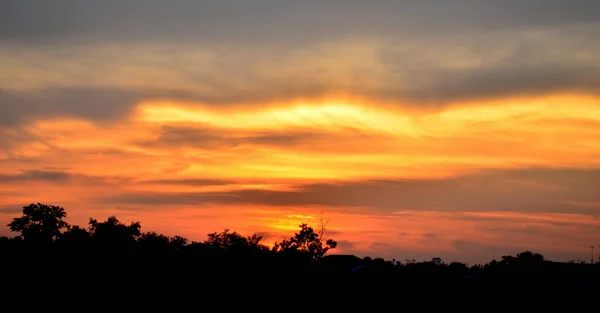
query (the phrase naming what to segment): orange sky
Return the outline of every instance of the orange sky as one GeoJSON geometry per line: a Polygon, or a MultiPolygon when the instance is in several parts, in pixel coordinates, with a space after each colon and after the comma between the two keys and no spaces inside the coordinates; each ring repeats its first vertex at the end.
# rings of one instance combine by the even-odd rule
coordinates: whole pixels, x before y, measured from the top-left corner
{"type": "Polygon", "coordinates": [[[583,258],[599,227],[600,196],[590,195],[599,179],[594,169],[600,166],[600,99],[578,93],[537,97],[523,97],[448,105],[442,109],[416,110],[407,106],[363,103],[347,98],[315,101],[210,108],[199,104],[165,100],[148,100],[137,103],[125,117],[108,123],[64,116],[32,120],[27,124],[0,129],[10,148],[3,150],[1,220],[4,225],[28,202],[39,201],[66,206],[70,222],[84,224],[89,217],[102,218],[114,213],[123,220],[140,220],[144,228],[201,240],[208,232],[231,228],[247,234],[258,232],[264,235],[267,243],[291,234],[300,222],[316,225],[321,214],[329,218],[329,235],[342,243],[338,252],[401,258],[443,256],[456,259],[467,257],[475,260],[531,248],[558,257],[583,258]]]}
{"type": "MultiPolygon", "coordinates": [[[[484,262],[530,248],[554,260],[589,259],[590,245],[600,245],[600,50],[597,0],[565,5],[540,0],[520,1],[466,0],[442,10],[434,1],[298,1],[215,1],[94,1],[94,11],[83,2],[8,1],[0,3],[0,225],[6,225],[27,204],[38,201],[66,207],[70,224],[85,224],[90,216],[101,220],[113,214],[125,221],[139,220],[145,229],[202,241],[208,233],[229,228],[245,234],[261,233],[267,244],[292,234],[300,222],[316,225],[321,214],[329,219],[327,235],[341,242],[336,252],[403,260],[441,257],[447,261],[484,262]]],[[[9,235],[7,227],[0,227],[0,235],[9,235]]]]}

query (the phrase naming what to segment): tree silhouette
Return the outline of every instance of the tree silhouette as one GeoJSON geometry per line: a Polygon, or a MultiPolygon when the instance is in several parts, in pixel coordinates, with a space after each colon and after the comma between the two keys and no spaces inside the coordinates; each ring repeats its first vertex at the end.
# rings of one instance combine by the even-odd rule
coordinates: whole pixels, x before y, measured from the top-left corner
{"type": "MultiPolygon", "coordinates": [[[[37,203],[23,208],[23,215],[14,219],[8,226],[21,235],[10,238],[0,236],[0,262],[6,263],[7,272],[19,275],[17,281],[56,282],[56,273],[72,273],[74,278],[90,279],[91,272],[95,283],[105,278],[116,284],[121,283],[114,277],[127,277],[128,282],[135,282],[145,277],[149,277],[156,281],[169,278],[182,279],[192,282],[205,280],[211,276],[223,277],[236,271],[239,277],[249,277],[244,274],[260,274],[255,279],[261,279],[272,274],[278,277],[296,279],[307,273],[342,273],[359,279],[342,280],[351,284],[352,288],[362,286],[370,289],[377,286],[359,278],[370,276],[394,279],[404,285],[414,282],[425,282],[446,286],[487,286],[507,284],[529,288],[538,288],[557,282],[565,282],[570,286],[600,286],[600,264],[584,264],[553,262],[545,259],[543,255],[529,251],[524,251],[515,255],[505,255],[484,265],[469,266],[458,262],[446,263],[439,258],[418,262],[414,259],[401,263],[379,257],[372,258],[343,255],[325,255],[338,244],[333,240],[323,240],[323,230],[327,223],[321,218],[316,230],[306,224],[299,225],[300,230],[288,239],[276,242],[271,250],[261,243],[262,237],[257,235],[245,236],[229,229],[208,234],[205,241],[188,243],[187,239],[180,236],[171,237],[152,231],[142,233],[140,222],[124,223],[112,215],[101,223],[91,217],[88,229],[65,223],[66,211],[61,207],[37,203]],[[39,266],[30,266],[32,259],[39,266]]],[[[253,285],[255,280],[246,280],[253,285]]]]}
{"type": "Polygon", "coordinates": [[[99,222],[95,219],[91,218],[89,222],[89,228],[94,242],[104,251],[123,252],[134,249],[136,247],[137,243],[136,239],[141,235],[141,224],[138,222],[132,222],[129,226],[119,221],[116,216],[111,216],[104,222],[99,222]]]}
{"type": "Polygon", "coordinates": [[[87,257],[91,251],[91,236],[89,232],[84,228],[77,226],[72,226],[68,225],[66,231],[54,242],[59,252],[73,261],[79,260],[79,259],[87,257]]]}
{"type": "Polygon", "coordinates": [[[100,238],[109,240],[130,239],[134,239],[141,235],[141,224],[138,222],[133,222],[128,226],[118,220],[116,216],[110,216],[106,221],[100,223],[95,219],[91,218],[89,222],[90,231],[95,238],[100,238]]]}
{"type": "Polygon", "coordinates": [[[432,258],[431,262],[437,265],[441,265],[443,264],[443,260],[442,259],[438,257],[433,257],[435,258],[432,258]]]}
{"type": "Polygon", "coordinates": [[[232,232],[228,229],[226,229],[219,233],[216,232],[208,234],[207,239],[205,242],[208,245],[212,247],[226,249],[233,249],[239,247],[246,247],[250,245],[247,238],[241,235],[236,232],[232,232]]]}
{"type": "Polygon", "coordinates": [[[235,256],[241,258],[255,257],[263,254],[267,252],[268,248],[260,243],[263,237],[255,235],[245,237],[234,231],[232,232],[228,229],[226,229],[219,233],[216,232],[208,234],[207,239],[204,243],[206,246],[214,250],[219,250],[230,256],[235,256]]]}
{"type": "Polygon", "coordinates": [[[39,203],[33,204],[23,207],[22,216],[14,219],[7,226],[14,232],[20,232],[25,241],[45,244],[49,244],[61,235],[61,230],[69,225],[63,220],[67,215],[63,207],[39,203]]]}
{"type": "Polygon", "coordinates": [[[519,262],[531,264],[540,264],[545,262],[545,258],[543,255],[529,251],[524,251],[517,254],[516,257],[519,262]]]}
{"type": "Polygon", "coordinates": [[[140,250],[143,254],[162,255],[173,255],[181,252],[187,243],[187,239],[179,236],[170,237],[154,232],[147,232],[142,234],[141,234],[137,240],[140,250]]]}
{"type": "Polygon", "coordinates": [[[81,244],[85,244],[91,237],[90,233],[87,230],[76,225],[72,226],[68,225],[67,227],[67,231],[64,232],[59,239],[59,242],[74,243],[81,244]]]}
{"type": "Polygon", "coordinates": [[[302,229],[289,239],[285,239],[280,242],[275,242],[273,250],[281,252],[295,252],[307,255],[312,260],[320,260],[329,250],[337,247],[337,242],[331,239],[330,239],[323,243],[321,237],[310,227],[305,223],[298,226],[302,229]]]}

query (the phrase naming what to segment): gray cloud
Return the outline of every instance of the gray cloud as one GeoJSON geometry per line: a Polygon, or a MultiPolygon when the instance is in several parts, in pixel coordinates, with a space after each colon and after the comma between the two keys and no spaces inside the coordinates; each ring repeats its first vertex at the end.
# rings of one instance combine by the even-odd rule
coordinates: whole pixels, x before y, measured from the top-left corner
{"type": "Polygon", "coordinates": [[[360,0],[296,1],[264,0],[245,1],[239,0],[206,0],[200,1],[182,0],[165,2],[158,0],[133,0],[125,2],[115,0],[95,1],[56,0],[51,2],[40,0],[7,0],[0,3],[0,40],[6,42],[41,41],[45,42],[82,41],[91,38],[98,40],[170,40],[193,39],[197,41],[300,42],[350,34],[363,33],[385,35],[399,34],[406,35],[423,35],[428,33],[453,32],[568,24],[575,23],[596,22],[600,6],[596,0],[511,0],[507,1],[479,0],[457,0],[450,2],[439,0],[420,1],[414,0],[395,1],[389,0],[375,0],[368,3],[360,0]]]}
{"type": "Polygon", "coordinates": [[[386,250],[391,248],[394,246],[387,243],[381,242],[372,242],[369,246],[369,250],[373,250],[371,251],[376,252],[379,250],[386,250]]]}
{"type": "Polygon", "coordinates": [[[434,239],[439,236],[437,235],[439,234],[428,232],[430,233],[423,233],[422,236],[423,237],[426,239],[434,239]]]}
{"type": "MultiPolygon", "coordinates": [[[[377,0],[370,2],[355,0],[301,1],[261,0],[206,0],[200,1],[182,0],[167,2],[159,0],[104,1],[82,0],[7,0],[0,3],[0,39],[10,59],[20,57],[21,52],[50,60],[50,65],[39,66],[46,72],[82,78],[69,83],[81,87],[43,90],[35,94],[16,94],[6,89],[0,96],[0,123],[20,118],[29,114],[70,114],[94,118],[113,117],[125,113],[133,101],[149,97],[184,98],[214,104],[269,101],[302,97],[317,97],[331,93],[350,91],[356,94],[382,100],[439,103],[456,100],[519,94],[535,94],[560,91],[582,91],[596,93],[600,89],[599,46],[596,39],[600,33],[600,3],[595,0],[455,0],[451,2],[440,0],[377,0]],[[347,38],[365,38],[375,41],[376,56],[373,64],[353,65],[343,69],[323,66],[320,44],[342,42],[347,38]],[[162,85],[163,77],[179,77],[177,82],[158,90],[122,86],[127,79],[118,77],[125,65],[131,66],[126,73],[151,68],[159,71],[142,72],[147,84],[162,85]],[[461,54],[461,60],[445,60],[456,53],[461,54]],[[197,57],[211,55],[206,64],[197,57]],[[465,61],[473,63],[468,66],[456,66],[465,61]],[[102,69],[100,79],[94,65],[102,69]],[[54,51],[55,47],[63,47],[65,51],[54,51]],[[90,53],[81,47],[92,47],[90,53]],[[190,85],[179,86],[182,80],[190,85]]],[[[339,50],[340,57],[351,55],[356,46],[339,50]]],[[[29,81],[34,74],[22,78],[29,81]]]]}
{"type": "Polygon", "coordinates": [[[7,214],[12,214],[21,213],[22,211],[22,205],[13,205],[11,206],[6,206],[0,207],[0,213],[7,214]]]}
{"type": "Polygon", "coordinates": [[[109,87],[57,87],[31,91],[3,90],[0,94],[0,124],[10,124],[20,122],[28,118],[32,118],[60,116],[70,116],[101,121],[116,119],[125,116],[138,101],[148,97],[168,97],[174,99],[189,99],[193,97],[184,92],[168,90],[140,90],[109,87]]]}
{"type": "Polygon", "coordinates": [[[19,174],[0,174],[0,183],[14,182],[35,181],[46,181],[57,182],[69,180],[71,176],[69,173],[60,171],[50,171],[34,170],[29,171],[24,171],[19,174]]]}
{"type": "Polygon", "coordinates": [[[201,146],[205,148],[210,147],[214,148],[225,147],[233,147],[248,144],[266,146],[283,146],[294,145],[302,143],[311,143],[319,139],[327,138],[328,135],[311,132],[297,132],[279,131],[261,132],[245,135],[228,134],[213,129],[196,127],[170,126],[163,126],[160,130],[160,134],[157,139],[137,142],[138,145],[145,147],[171,147],[175,146],[180,147],[196,147],[201,146]]]}
{"type": "Polygon", "coordinates": [[[156,179],[158,180],[141,181],[141,183],[150,184],[157,184],[176,185],[199,186],[207,186],[222,185],[233,184],[237,181],[222,180],[210,179],[156,179]]]}
{"type": "Polygon", "coordinates": [[[520,94],[541,94],[560,91],[582,91],[597,94],[600,89],[599,45],[596,39],[600,33],[600,2],[593,0],[509,0],[401,1],[381,0],[369,3],[357,0],[301,1],[258,0],[252,1],[196,1],[184,0],[169,2],[155,0],[109,1],[37,0],[8,0],[0,3],[0,56],[5,56],[9,75],[0,78],[6,86],[0,93],[0,123],[20,121],[25,117],[55,115],[71,115],[95,119],[117,118],[127,113],[133,104],[142,99],[153,98],[185,99],[211,104],[249,103],[317,97],[338,92],[349,92],[372,99],[422,104],[520,94]],[[362,47],[371,47],[374,55],[352,57],[362,47]],[[326,45],[342,43],[337,51],[326,45]],[[344,47],[347,38],[360,38],[344,47]]]}
{"type": "Polygon", "coordinates": [[[125,193],[97,200],[103,202],[138,204],[189,204],[212,203],[243,204],[263,204],[277,206],[330,206],[342,209],[357,208],[368,208],[385,212],[408,210],[463,212],[485,212],[489,211],[575,213],[600,216],[600,212],[595,206],[577,206],[572,202],[585,202],[600,203],[596,188],[600,183],[600,170],[559,169],[522,169],[486,172],[476,175],[443,180],[383,181],[349,182],[339,184],[309,184],[300,186],[298,190],[291,191],[243,190],[223,192],[191,193],[125,193]]]}
{"type": "Polygon", "coordinates": [[[67,183],[90,184],[99,185],[101,184],[114,186],[114,185],[131,183],[131,179],[126,177],[114,177],[92,176],[60,170],[46,169],[40,170],[23,170],[16,174],[0,174],[0,184],[6,184],[28,182],[39,181],[59,183],[67,183]]]}
{"type": "Polygon", "coordinates": [[[263,232],[255,232],[256,236],[261,237],[263,237],[262,238],[261,242],[265,243],[278,240],[280,239],[281,235],[276,233],[271,232],[267,232],[261,231],[263,232]]]}
{"type": "MultiPolygon", "coordinates": [[[[363,59],[347,60],[353,64],[343,69],[327,65],[331,57],[316,49],[311,64],[310,47],[302,47],[303,66],[291,66],[299,62],[292,52],[275,49],[264,55],[269,46],[263,46],[259,51],[240,49],[228,53],[207,46],[206,52],[214,56],[206,63],[196,64],[180,55],[162,52],[158,61],[135,59],[121,64],[112,53],[91,56],[84,52],[62,54],[56,52],[40,66],[45,70],[30,75],[43,76],[49,73],[63,77],[61,83],[32,79],[27,75],[6,81],[16,85],[35,86],[20,90],[5,89],[0,92],[0,124],[19,122],[28,117],[67,115],[102,120],[119,118],[128,113],[132,106],[142,100],[156,98],[192,101],[213,105],[286,101],[298,98],[316,98],[339,92],[349,92],[371,99],[421,105],[426,103],[439,104],[465,99],[501,97],[508,95],[533,95],[565,91],[580,91],[598,95],[600,88],[599,45],[592,39],[600,30],[599,25],[595,28],[553,32],[547,40],[524,38],[518,33],[499,36],[493,35],[453,40],[421,39],[399,46],[393,43],[374,48],[377,57],[369,62],[363,59]],[[119,86],[128,81],[128,77],[119,76],[124,67],[141,71],[140,75],[176,77],[175,81],[151,82],[151,86],[119,86]],[[455,59],[445,60],[446,54],[438,54],[442,50],[451,50],[457,48],[455,59]],[[104,74],[99,76],[90,74],[98,70],[91,65],[99,59],[104,74]],[[467,62],[471,64],[458,67],[452,62],[467,62]],[[71,85],[71,87],[52,87],[53,83],[71,85]],[[80,76],[84,79],[68,78],[80,76]],[[112,74],[119,83],[115,83],[112,74]]],[[[29,71],[29,63],[37,62],[32,55],[18,61],[20,49],[12,49],[9,58],[19,65],[13,71],[29,71]]],[[[266,142],[277,138],[264,138],[266,142]]],[[[180,51],[188,51],[183,46],[180,51]]]]}
{"type": "MultiPolygon", "coordinates": [[[[599,95],[600,85],[600,66],[579,63],[563,64],[564,60],[553,60],[540,64],[520,64],[511,60],[517,56],[511,56],[500,64],[492,65],[484,65],[473,68],[459,70],[435,69],[424,69],[418,73],[416,68],[411,78],[422,83],[416,84],[409,84],[404,88],[382,88],[379,92],[373,91],[384,99],[412,100],[422,105],[426,103],[438,104],[452,101],[495,98],[496,97],[523,95],[536,95],[554,92],[581,92],[599,95]]],[[[536,57],[532,56],[528,61],[536,57]]],[[[402,62],[399,58],[396,62],[402,62]]]]}
{"type": "Polygon", "coordinates": [[[345,250],[343,251],[350,250],[354,249],[355,245],[356,244],[350,241],[344,240],[338,240],[337,243],[339,248],[345,250]]]}

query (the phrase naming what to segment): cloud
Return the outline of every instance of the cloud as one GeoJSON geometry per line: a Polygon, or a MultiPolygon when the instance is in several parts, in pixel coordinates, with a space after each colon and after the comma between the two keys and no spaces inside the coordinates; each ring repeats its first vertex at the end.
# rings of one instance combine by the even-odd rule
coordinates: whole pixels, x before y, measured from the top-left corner
{"type": "Polygon", "coordinates": [[[24,171],[19,174],[0,174],[0,183],[8,183],[28,181],[42,181],[59,182],[68,180],[71,176],[69,173],[60,171],[50,171],[34,170],[29,171],[24,171]]]}
{"type": "Polygon", "coordinates": [[[439,234],[428,232],[430,233],[423,233],[422,236],[426,239],[430,239],[428,240],[434,239],[439,236],[437,235],[439,234]]]}
{"type": "MultiPolygon", "coordinates": [[[[579,222],[567,223],[560,226],[544,227],[536,227],[536,218],[541,216],[534,214],[530,216],[530,222],[524,222],[516,216],[497,219],[493,222],[461,223],[455,220],[461,213],[444,216],[422,214],[415,218],[429,220],[431,225],[439,221],[438,229],[442,232],[432,240],[423,241],[420,233],[415,234],[414,241],[410,238],[401,238],[400,240],[374,241],[366,246],[355,246],[352,252],[360,256],[370,255],[390,260],[394,258],[398,260],[413,259],[418,261],[429,260],[434,257],[441,257],[446,263],[457,261],[473,264],[482,264],[505,255],[513,255],[526,250],[540,252],[550,260],[563,261],[585,257],[586,253],[584,245],[580,246],[576,242],[586,242],[592,238],[581,231],[580,221],[589,220],[589,217],[578,217],[579,222]],[[531,233],[514,233],[516,226],[524,229],[533,228],[531,233]],[[490,226],[497,228],[497,232],[488,231],[490,226]]],[[[397,229],[411,224],[412,218],[391,223],[397,229]]],[[[590,230],[598,225],[596,221],[586,225],[590,230]]],[[[415,226],[422,227],[419,222],[415,226]]]]}
{"type": "Polygon", "coordinates": [[[349,241],[345,240],[341,240],[337,242],[339,248],[345,251],[348,250],[353,249],[355,245],[355,244],[349,241]]]}
{"type": "Polygon", "coordinates": [[[251,3],[233,0],[174,1],[167,3],[157,0],[145,1],[137,0],[124,3],[114,0],[98,3],[90,1],[57,0],[51,3],[41,0],[7,0],[0,7],[0,40],[10,42],[83,40],[87,38],[121,40],[165,40],[172,37],[178,40],[191,39],[205,41],[283,42],[287,44],[290,40],[303,42],[358,32],[391,34],[395,32],[422,35],[434,32],[489,30],[500,28],[513,28],[595,22],[600,6],[595,0],[579,0],[569,3],[560,0],[494,1],[458,0],[451,4],[438,0],[425,2],[413,0],[397,1],[379,0],[369,4],[356,0],[337,0],[324,2],[315,0],[298,2],[269,0],[256,0],[251,3]]]}
{"type": "Polygon", "coordinates": [[[392,181],[370,181],[331,183],[319,183],[300,185],[293,190],[239,190],[219,192],[145,193],[124,193],[96,200],[102,202],[134,204],[170,204],[187,205],[203,203],[238,204],[248,204],[290,207],[295,206],[322,206],[339,208],[366,208],[388,213],[407,210],[449,212],[492,212],[496,211],[511,212],[576,213],[600,216],[600,211],[593,207],[572,205],[571,201],[600,201],[594,188],[600,183],[600,172],[596,170],[570,169],[523,169],[517,170],[492,171],[474,175],[448,179],[392,181]]]}
{"type": "Polygon", "coordinates": [[[3,214],[12,214],[21,213],[22,211],[22,209],[20,205],[14,205],[10,206],[6,206],[0,207],[0,213],[3,214]]]}
{"type": "Polygon", "coordinates": [[[324,140],[328,138],[326,135],[317,132],[299,131],[287,131],[283,130],[273,131],[252,131],[224,132],[207,127],[197,126],[179,126],[165,125],[160,127],[157,138],[149,139],[143,139],[136,143],[142,147],[161,148],[167,148],[198,147],[216,149],[237,147],[247,145],[280,147],[293,146],[301,144],[312,144],[317,140],[324,140]]]}
{"type": "Polygon", "coordinates": [[[49,115],[64,114],[96,119],[116,118],[128,113],[132,106],[145,99],[185,99],[213,106],[236,105],[242,104],[260,106],[275,102],[287,103],[296,99],[325,99],[346,94],[384,103],[406,106],[442,105],[478,99],[492,99],[521,95],[541,95],[566,92],[579,92],[597,95],[600,79],[598,52],[600,44],[581,34],[598,33],[599,25],[568,31],[552,31],[537,33],[492,34],[470,38],[442,39],[415,39],[410,44],[367,40],[345,40],[280,51],[263,46],[235,49],[219,46],[193,46],[173,52],[161,50],[159,42],[148,47],[129,44],[120,48],[94,47],[47,47],[44,57],[27,52],[17,47],[6,48],[0,55],[7,60],[6,77],[0,76],[4,89],[0,99],[4,122],[21,118],[26,114],[49,115]],[[448,52],[441,57],[437,51],[448,52]]]}
{"type": "Polygon", "coordinates": [[[389,249],[393,246],[391,244],[382,242],[372,242],[369,246],[369,250],[371,250],[374,252],[381,250],[389,249]]]}
{"type": "Polygon", "coordinates": [[[264,243],[270,243],[274,241],[280,240],[281,235],[273,232],[269,232],[262,231],[254,233],[259,237],[262,237],[262,240],[260,240],[264,243]]]}
{"type": "Polygon", "coordinates": [[[309,1],[300,3],[260,1],[247,4],[243,2],[187,1],[166,4],[156,1],[119,3],[114,0],[93,5],[67,1],[45,2],[29,0],[3,2],[4,10],[0,10],[0,57],[6,60],[0,82],[4,89],[0,104],[5,122],[35,111],[39,115],[63,113],[96,118],[117,116],[130,108],[132,102],[150,98],[185,98],[211,105],[243,104],[254,105],[303,99],[327,98],[333,95],[348,94],[380,102],[417,106],[521,95],[535,95],[565,92],[598,93],[600,77],[597,35],[600,29],[596,16],[600,13],[600,7],[595,0],[579,0],[568,5],[563,1],[458,1],[449,6],[445,2],[381,1],[377,6],[356,1],[332,2],[309,1]],[[32,90],[42,90],[45,97],[30,94],[32,90]]]}
{"type": "Polygon", "coordinates": [[[50,119],[67,117],[84,119],[101,122],[111,121],[127,117],[134,106],[147,97],[167,97],[173,99],[189,99],[190,95],[178,91],[160,90],[148,90],[112,87],[74,86],[68,87],[48,87],[32,90],[16,90],[6,89],[0,92],[0,124],[15,124],[42,118],[50,119]]]}
{"type": "Polygon", "coordinates": [[[42,182],[56,184],[82,185],[111,186],[117,186],[120,184],[126,184],[131,183],[130,179],[125,177],[111,176],[100,176],[88,175],[59,170],[51,170],[21,170],[20,172],[8,174],[6,173],[0,173],[0,187],[5,186],[10,186],[17,183],[42,182]]]}
{"type": "MultiPolygon", "coordinates": [[[[411,103],[441,105],[452,102],[468,101],[500,98],[510,96],[526,96],[565,92],[574,92],[599,95],[600,85],[600,67],[583,62],[578,64],[577,60],[571,64],[563,64],[565,60],[550,60],[545,63],[537,64],[533,62],[535,55],[520,62],[513,62],[519,55],[515,55],[510,57],[501,64],[493,65],[484,65],[462,69],[447,69],[421,68],[422,71],[414,73],[411,77],[424,83],[416,85],[408,85],[405,89],[401,88],[394,89],[382,88],[382,99],[390,99],[397,98],[411,101],[411,103]]],[[[397,62],[402,62],[399,58],[397,62]]]]}
{"type": "Polygon", "coordinates": [[[154,184],[177,185],[200,186],[209,186],[220,185],[233,184],[237,181],[227,180],[205,179],[157,179],[153,180],[142,181],[141,183],[148,184],[154,184]]]}
{"type": "Polygon", "coordinates": [[[443,110],[410,110],[405,108],[375,107],[360,103],[308,103],[254,107],[218,108],[175,102],[145,102],[139,105],[129,119],[107,122],[73,118],[37,119],[11,127],[0,127],[0,157],[10,167],[35,169],[40,166],[68,166],[74,172],[95,176],[107,175],[136,177],[141,180],[156,179],[204,179],[258,181],[273,183],[297,179],[319,181],[338,179],[353,181],[441,178],[468,174],[482,168],[518,168],[526,166],[570,168],[598,167],[598,149],[594,143],[598,141],[597,99],[592,97],[543,97],[506,100],[502,109],[498,108],[496,102],[454,106],[443,110]],[[570,142],[566,146],[556,142],[570,142]]]}

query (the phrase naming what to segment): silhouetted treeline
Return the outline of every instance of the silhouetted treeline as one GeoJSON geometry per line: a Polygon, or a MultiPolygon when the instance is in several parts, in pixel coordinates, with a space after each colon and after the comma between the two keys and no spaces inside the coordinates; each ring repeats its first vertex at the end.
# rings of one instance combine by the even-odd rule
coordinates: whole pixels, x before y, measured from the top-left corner
{"type": "Polygon", "coordinates": [[[527,251],[511,256],[506,256],[483,265],[468,266],[460,262],[446,263],[437,257],[427,262],[386,260],[379,258],[361,258],[350,255],[327,255],[328,251],[336,248],[336,241],[322,239],[322,233],[305,224],[299,225],[299,230],[294,236],[276,243],[271,248],[264,245],[260,236],[243,236],[227,229],[221,232],[209,234],[204,242],[191,242],[180,236],[169,237],[155,232],[143,232],[139,222],[125,223],[112,216],[103,221],[91,218],[86,227],[70,225],[63,220],[68,215],[62,207],[38,203],[24,207],[22,216],[14,218],[8,226],[11,231],[19,233],[16,237],[0,237],[0,253],[4,267],[16,270],[25,269],[31,275],[48,273],[48,269],[86,276],[89,273],[125,273],[130,276],[175,277],[182,279],[210,275],[228,275],[232,273],[248,275],[263,275],[272,274],[291,277],[295,274],[322,275],[350,278],[358,280],[374,278],[408,282],[418,281],[471,285],[506,283],[532,284],[567,283],[573,286],[598,286],[599,265],[593,264],[551,262],[539,254],[527,251]]]}

